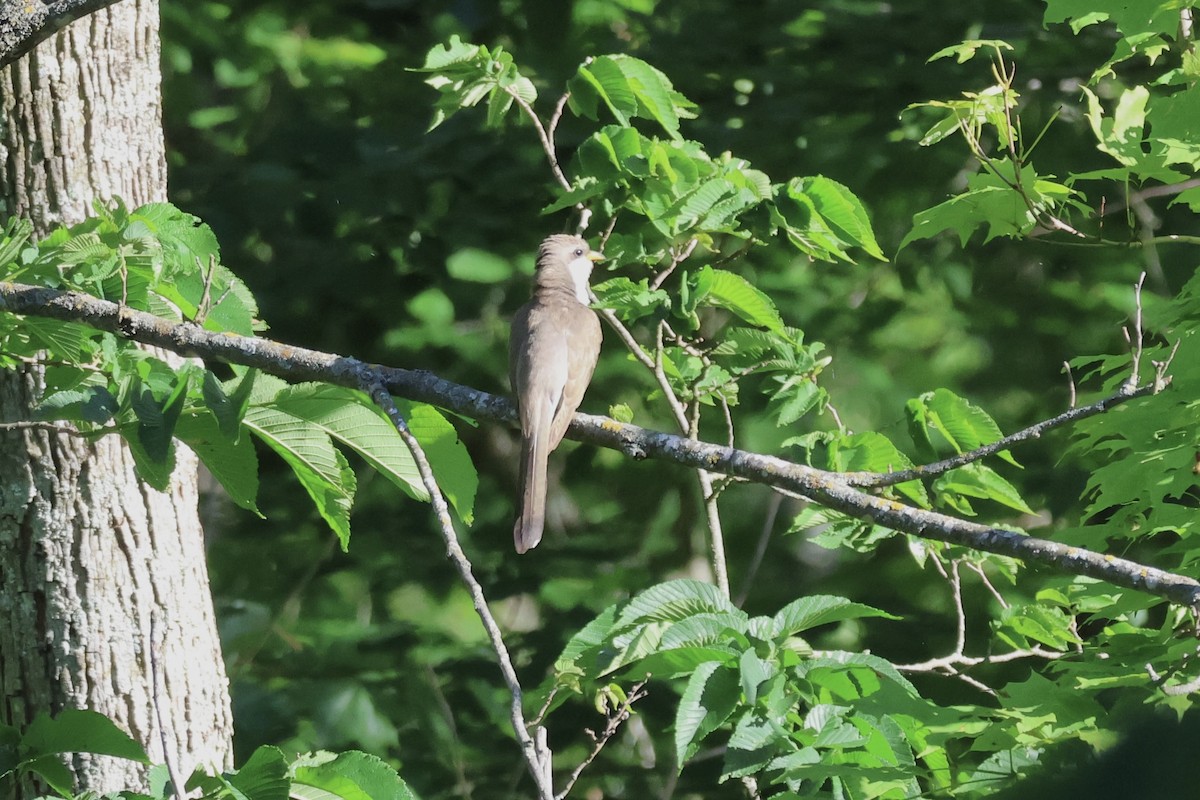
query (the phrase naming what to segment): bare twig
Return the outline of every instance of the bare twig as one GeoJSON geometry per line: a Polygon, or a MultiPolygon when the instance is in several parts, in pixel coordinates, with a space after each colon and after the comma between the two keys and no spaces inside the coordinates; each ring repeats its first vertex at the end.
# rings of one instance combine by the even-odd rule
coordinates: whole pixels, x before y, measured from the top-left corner
{"type": "MultiPolygon", "coordinates": [[[[1065,573],[1092,577],[1191,607],[1200,604],[1200,581],[1122,558],[963,520],[868,494],[849,481],[853,476],[825,471],[774,456],[750,452],[647,429],[595,415],[577,414],[566,432],[571,439],[617,450],[633,458],[653,458],[708,472],[728,475],[795,494],[818,504],[899,532],[1017,558],[1065,573]]],[[[77,322],[115,333],[127,339],[175,351],[261,369],[291,382],[318,381],[358,388],[362,361],[259,338],[211,332],[194,325],[177,323],[80,293],[0,282],[0,310],[77,322]]],[[[429,372],[375,366],[390,392],[414,401],[429,403],[475,420],[517,426],[516,408],[509,399],[447,381],[429,372]]],[[[1118,394],[1090,412],[1096,414],[1154,390],[1148,385],[1128,395],[1118,394]]]]}
{"type": "Polygon", "coordinates": [[[380,370],[363,365],[360,369],[360,386],[387,415],[411,453],[431,502],[449,557],[468,591],[497,658],[501,672],[510,692],[510,719],[530,772],[542,800],[553,800],[553,789],[548,777],[550,753],[547,747],[538,744],[527,728],[522,707],[522,689],[498,625],[488,606],[482,587],[473,575],[471,564],[460,545],[447,504],[422,447],[413,434],[385,386],[380,370]]]}
{"type": "Polygon", "coordinates": [[[651,290],[657,290],[681,263],[691,256],[700,241],[692,237],[682,249],[671,247],[671,260],[667,267],[657,274],[653,280],[649,284],[651,290]]]}
{"type": "MultiPolygon", "coordinates": [[[[551,169],[556,179],[565,191],[571,191],[571,184],[560,167],[552,137],[531,105],[519,95],[515,88],[506,86],[505,90],[513,99],[531,121],[539,138],[551,169]]],[[[557,126],[558,119],[562,113],[562,107],[566,101],[566,94],[556,107],[555,115],[552,119],[552,129],[557,126]]],[[[582,206],[577,205],[581,210],[582,206]]]]}
{"type": "Polygon", "coordinates": [[[0,423],[0,430],[42,430],[56,434],[67,435],[79,438],[89,438],[89,434],[85,434],[72,426],[60,423],[37,421],[17,421],[0,423]]]}
{"type": "Polygon", "coordinates": [[[742,581],[742,587],[734,601],[736,606],[741,607],[745,602],[754,583],[755,578],[765,556],[765,552],[770,540],[779,511],[785,496],[782,492],[774,491],[771,495],[767,505],[767,511],[755,550],[742,581]]]}
{"type": "Polygon", "coordinates": [[[632,686],[625,699],[618,708],[608,714],[605,729],[598,735],[589,730],[594,742],[593,748],[587,757],[572,771],[563,789],[556,795],[555,800],[564,800],[571,790],[584,770],[591,764],[611,738],[617,733],[621,725],[630,717],[633,704],[648,694],[645,687],[651,677],[647,675],[645,679],[632,686]]]}
{"type": "Polygon", "coordinates": [[[968,562],[968,567],[978,574],[985,587],[997,601],[1001,607],[1007,609],[1009,604],[992,583],[990,579],[981,565],[974,562],[968,562]]]}
{"type": "Polygon", "coordinates": [[[1134,285],[1135,308],[1134,323],[1134,333],[1131,341],[1128,329],[1124,329],[1126,340],[1130,343],[1132,363],[1131,374],[1122,388],[1131,388],[1136,387],[1139,381],[1144,342],[1142,304],[1142,298],[1141,294],[1146,275],[1143,271],[1134,285]]]}
{"type": "Polygon", "coordinates": [[[1182,696],[1191,694],[1200,690],[1200,675],[1184,683],[1170,685],[1166,684],[1172,673],[1160,675],[1151,663],[1146,663],[1145,669],[1152,682],[1167,696],[1182,696]]]}
{"type": "Polygon", "coordinates": [[[187,796],[186,783],[176,761],[174,748],[169,746],[166,723],[162,709],[166,686],[158,663],[158,649],[165,644],[165,639],[160,641],[157,635],[156,612],[152,611],[149,622],[149,647],[147,648],[151,675],[151,697],[160,739],[164,761],[176,800],[186,800],[187,796]]]}
{"type": "MultiPolygon", "coordinates": [[[[893,485],[911,480],[936,476],[1007,449],[1016,444],[1041,437],[1047,431],[1106,411],[1129,400],[1158,393],[1162,389],[1154,383],[1131,388],[1124,384],[1116,393],[1087,406],[1074,407],[1052,418],[1044,420],[996,441],[967,452],[933,463],[887,473],[874,473],[864,472],[848,473],[843,477],[849,485],[861,488],[876,488],[893,485]]],[[[1169,382],[1169,377],[1164,377],[1163,387],[1169,382]]]]}

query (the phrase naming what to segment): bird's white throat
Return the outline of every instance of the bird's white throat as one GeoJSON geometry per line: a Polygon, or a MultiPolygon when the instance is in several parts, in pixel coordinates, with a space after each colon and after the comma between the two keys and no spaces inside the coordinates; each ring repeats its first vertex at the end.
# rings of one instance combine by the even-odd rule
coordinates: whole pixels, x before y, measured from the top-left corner
{"type": "Polygon", "coordinates": [[[574,258],[568,265],[568,269],[571,276],[575,295],[581,304],[589,305],[590,301],[588,290],[589,286],[588,282],[594,266],[593,261],[585,256],[574,258]]]}

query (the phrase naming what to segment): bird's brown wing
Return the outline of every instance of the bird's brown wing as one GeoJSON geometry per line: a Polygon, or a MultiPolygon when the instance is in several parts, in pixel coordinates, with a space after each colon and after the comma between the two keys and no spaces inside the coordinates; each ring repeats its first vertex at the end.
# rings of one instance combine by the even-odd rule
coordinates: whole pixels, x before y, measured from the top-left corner
{"type": "Polygon", "coordinates": [[[580,404],[592,377],[601,347],[602,333],[599,319],[593,310],[580,304],[571,304],[563,307],[560,312],[568,316],[567,323],[561,329],[569,357],[567,375],[561,398],[555,411],[549,438],[550,450],[556,448],[563,438],[573,416],[580,404]]]}
{"type": "Polygon", "coordinates": [[[568,375],[568,357],[565,338],[559,332],[558,308],[531,302],[518,311],[513,320],[510,357],[510,378],[518,403],[522,434],[520,475],[521,509],[514,526],[514,543],[518,553],[523,553],[540,543],[544,527],[548,456],[554,446],[551,441],[555,412],[559,406],[568,375]]]}

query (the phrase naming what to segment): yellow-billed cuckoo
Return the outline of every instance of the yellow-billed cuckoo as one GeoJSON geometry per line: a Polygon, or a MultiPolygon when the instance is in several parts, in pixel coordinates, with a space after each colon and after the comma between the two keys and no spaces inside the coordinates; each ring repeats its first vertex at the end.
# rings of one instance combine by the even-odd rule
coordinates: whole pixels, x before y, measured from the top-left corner
{"type": "Polygon", "coordinates": [[[513,529],[516,552],[524,553],[539,544],[544,530],[548,455],[561,441],[589,383],[598,358],[602,337],[599,319],[589,306],[588,281],[595,263],[604,257],[593,251],[582,237],[569,235],[551,235],[541,244],[537,257],[533,298],[514,315],[510,339],[510,378],[518,404],[521,427],[520,512],[513,529]]]}

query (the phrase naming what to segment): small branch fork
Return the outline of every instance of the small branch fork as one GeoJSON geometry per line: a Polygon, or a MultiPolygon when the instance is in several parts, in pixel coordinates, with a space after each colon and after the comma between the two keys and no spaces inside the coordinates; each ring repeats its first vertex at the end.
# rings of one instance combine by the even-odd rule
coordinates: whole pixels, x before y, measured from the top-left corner
{"type": "Polygon", "coordinates": [[[621,725],[631,716],[633,704],[647,695],[646,685],[650,679],[649,674],[645,679],[632,686],[625,699],[619,706],[608,714],[605,728],[598,734],[590,730],[586,731],[593,741],[593,748],[587,757],[573,770],[564,787],[556,796],[554,800],[564,800],[574,786],[581,774],[594,760],[609,741],[618,731],[621,725]]]}
{"type": "MultiPolygon", "coordinates": [[[[1200,606],[1200,581],[1136,562],[908,506],[864,492],[841,475],[770,456],[655,431],[594,415],[576,414],[567,434],[572,439],[621,451],[633,458],[653,458],[774,487],[835,510],[908,534],[1009,556],[1065,573],[1088,576],[1157,596],[1188,607],[1200,606]]],[[[81,323],[153,346],[260,369],[293,382],[318,381],[359,388],[362,361],[282,344],[267,339],[206,331],[194,325],[176,323],[79,293],[0,282],[0,311],[41,316],[81,323]]],[[[508,399],[447,381],[427,372],[374,366],[390,393],[419,402],[425,402],[477,420],[516,427],[516,409],[508,399]]],[[[1116,397],[1105,409],[1142,394],[1116,397]]]]}
{"type": "Polygon", "coordinates": [[[384,384],[382,375],[378,369],[362,365],[359,370],[360,386],[387,415],[412,455],[430,499],[450,559],[457,570],[472,599],[475,610],[484,627],[511,695],[510,720],[531,775],[537,787],[540,800],[555,800],[551,779],[551,754],[545,743],[544,729],[538,728],[532,736],[529,732],[522,709],[522,689],[498,625],[488,606],[481,586],[473,574],[470,562],[460,545],[447,504],[423,449],[411,431],[384,384]]]}
{"type": "Polygon", "coordinates": [[[1009,605],[991,583],[981,566],[958,559],[951,560],[948,571],[939,558],[933,557],[932,562],[950,587],[956,615],[956,641],[954,651],[948,655],[912,664],[897,664],[896,668],[903,672],[933,672],[956,678],[985,693],[996,696],[996,692],[990,687],[962,671],[981,664],[1002,663],[1029,658],[1055,659],[1061,657],[1062,653],[1040,647],[1016,650],[996,655],[979,657],[966,655],[966,614],[963,600],[961,568],[964,563],[979,575],[986,587],[1004,608],[1009,605]]]}

